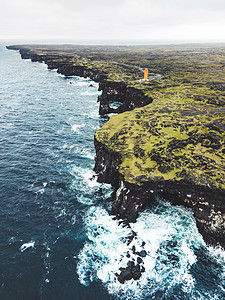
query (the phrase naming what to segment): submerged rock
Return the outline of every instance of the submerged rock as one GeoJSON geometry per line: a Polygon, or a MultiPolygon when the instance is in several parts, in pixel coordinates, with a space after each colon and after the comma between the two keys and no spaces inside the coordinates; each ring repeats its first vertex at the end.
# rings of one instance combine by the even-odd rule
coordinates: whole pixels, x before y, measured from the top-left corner
{"type": "Polygon", "coordinates": [[[137,259],[137,263],[140,264],[144,261],[139,257],[137,259]]]}
{"type": "Polygon", "coordinates": [[[146,257],[147,253],[145,250],[141,250],[138,254],[142,257],[146,257]]]}
{"type": "Polygon", "coordinates": [[[126,280],[131,280],[133,276],[130,268],[127,268],[121,271],[121,272],[118,276],[118,281],[123,284],[126,280]]]}
{"type": "Polygon", "coordinates": [[[120,274],[116,273],[117,278],[120,283],[124,284],[126,280],[127,281],[132,279],[136,280],[140,279],[140,278],[142,274],[145,270],[146,269],[142,266],[141,268],[139,264],[142,263],[142,259],[141,262],[140,262],[135,265],[136,264],[132,261],[129,261],[126,268],[122,268],[120,269],[121,273],[120,274]]]}
{"type": "Polygon", "coordinates": [[[134,245],[133,244],[132,249],[133,254],[135,254],[136,249],[134,245]]]}

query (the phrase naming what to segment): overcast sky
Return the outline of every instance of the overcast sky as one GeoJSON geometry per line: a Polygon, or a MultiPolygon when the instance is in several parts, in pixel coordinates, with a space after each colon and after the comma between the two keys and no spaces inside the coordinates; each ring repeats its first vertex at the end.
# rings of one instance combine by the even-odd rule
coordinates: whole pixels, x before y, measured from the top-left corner
{"type": "Polygon", "coordinates": [[[46,39],[73,40],[86,40],[95,39],[102,40],[106,39],[119,40],[133,40],[193,42],[210,41],[225,41],[225,0],[219,0],[114,0],[16,0],[1,0],[0,15],[0,39],[31,39],[42,40],[46,39]]]}

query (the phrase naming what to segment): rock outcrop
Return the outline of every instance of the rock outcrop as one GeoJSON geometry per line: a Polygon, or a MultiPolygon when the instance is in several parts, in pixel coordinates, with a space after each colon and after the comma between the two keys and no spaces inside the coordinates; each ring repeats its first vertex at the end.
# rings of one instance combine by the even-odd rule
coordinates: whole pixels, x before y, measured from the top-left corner
{"type": "Polygon", "coordinates": [[[175,102],[160,109],[155,110],[155,102],[142,108],[111,117],[109,121],[95,134],[96,160],[95,170],[99,175],[99,181],[113,183],[117,190],[115,202],[113,206],[112,213],[131,222],[135,221],[140,211],[147,206],[151,206],[156,197],[162,197],[174,204],[183,205],[192,209],[197,222],[197,226],[207,242],[214,245],[219,244],[225,247],[225,163],[224,154],[225,150],[224,133],[224,109],[207,104],[202,107],[197,103],[190,102],[190,106],[185,102],[185,109],[178,110],[179,104],[175,102]]]}
{"type": "Polygon", "coordinates": [[[113,184],[116,189],[116,198],[113,205],[112,214],[129,222],[135,222],[138,216],[138,213],[147,207],[151,207],[158,196],[170,201],[173,205],[182,205],[192,209],[200,232],[203,236],[206,242],[212,245],[222,245],[225,249],[225,241],[224,237],[225,229],[225,193],[223,189],[216,188],[212,188],[202,185],[198,185],[193,182],[183,179],[179,181],[171,180],[165,180],[162,178],[157,178],[154,180],[149,180],[140,184],[127,182],[124,175],[119,172],[121,159],[120,154],[109,149],[104,146],[95,139],[96,153],[96,159],[95,170],[99,175],[99,181],[113,184]]]}
{"type": "Polygon", "coordinates": [[[136,107],[142,107],[152,102],[153,99],[151,97],[144,95],[144,91],[136,89],[132,87],[128,87],[125,82],[114,82],[104,81],[99,83],[99,87],[102,92],[98,99],[100,102],[100,106],[99,111],[100,115],[111,113],[119,113],[132,110],[136,107]],[[118,107],[113,106],[114,102],[118,104],[118,107]]]}

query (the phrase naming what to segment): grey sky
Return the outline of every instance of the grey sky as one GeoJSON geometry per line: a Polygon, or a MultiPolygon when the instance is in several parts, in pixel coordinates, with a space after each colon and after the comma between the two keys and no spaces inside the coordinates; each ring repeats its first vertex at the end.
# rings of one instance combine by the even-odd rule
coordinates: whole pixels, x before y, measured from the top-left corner
{"type": "Polygon", "coordinates": [[[0,39],[69,39],[73,40],[80,39],[130,39],[151,40],[206,41],[225,41],[225,0],[219,0],[115,0],[111,1],[105,0],[20,0],[1,0],[0,19],[0,39]]]}

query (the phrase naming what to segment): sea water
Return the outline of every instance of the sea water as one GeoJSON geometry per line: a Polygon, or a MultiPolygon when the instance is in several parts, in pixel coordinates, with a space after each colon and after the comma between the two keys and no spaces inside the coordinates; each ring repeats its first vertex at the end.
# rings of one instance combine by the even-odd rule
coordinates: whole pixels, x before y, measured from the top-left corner
{"type": "Polygon", "coordinates": [[[82,299],[225,299],[225,252],[220,248],[207,247],[198,231],[192,212],[181,206],[173,206],[159,198],[152,209],[144,211],[139,215],[137,222],[125,227],[110,215],[112,200],[112,189],[110,185],[99,184],[93,171],[95,152],[93,142],[94,132],[103,125],[106,120],[98,115],[97,96],[100,94],[97,83],[85,78],[62,76],[54,70],[48,70],[45,64],[21,60],[17,52],[7,50],[3,44],[0,49],[0,227],[0,299],[8,300],[33,299],[82,299]],[[131,250],[135,246],[136,251],[146,250],[147,255],[141,259],[145,270],[139,280],[133,279],[122,284],[118,282],[116,273],[132,259],[136,262],[137,257],[131,250]],[[129,245],[128,239],[135,231],[135,236],[129,245]]]}

